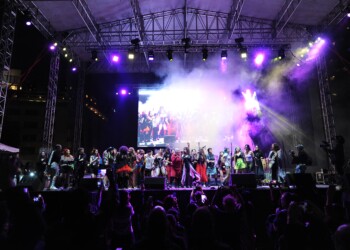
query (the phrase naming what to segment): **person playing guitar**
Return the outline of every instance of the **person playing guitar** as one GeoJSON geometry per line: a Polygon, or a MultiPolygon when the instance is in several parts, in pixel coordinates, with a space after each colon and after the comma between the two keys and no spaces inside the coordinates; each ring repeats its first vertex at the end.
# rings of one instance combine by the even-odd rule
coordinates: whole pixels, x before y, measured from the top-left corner
{"type": "Polygon", "coordinates": [[[278,144],[277,143],[273,143],[271,146],[271,151],[269,152],[268,159],[269,163],[269,167],[271,170],[271,180],[277,182],[278,180],[278,170],[279,166],[278,159],[278,155],[280,148],[278,144]]]}

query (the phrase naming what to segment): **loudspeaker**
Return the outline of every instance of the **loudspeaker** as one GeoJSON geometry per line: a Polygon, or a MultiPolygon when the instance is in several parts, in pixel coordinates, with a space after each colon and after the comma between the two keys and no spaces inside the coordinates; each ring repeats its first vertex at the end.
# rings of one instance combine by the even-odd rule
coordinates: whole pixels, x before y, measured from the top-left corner
{"type": "Polygon", "coordinates": [[[82,188],[83,188],[89,191],[97,190],[99,188],[100,178],[84,178],[80,180],[79,187],[82,188]]]}
{"type": "Polygon", "coordinates": [[[255,174],[249,173],[245,174],[231,174],[231,184],[232,186],[250,188],[255,188],[257,187],[257,183],[255,174]]]}
{"type": "Polygon", "coordinates": [[[311,173],[295,173],[293,174],[286,174],[286,175],[285,179],[287,184],[290,186],[296,186],[296,188],[314,188],[316,184],[315,180],[313,178],[311,173]]]}
{"type": "Polygon", "coordinates": [[[38,177],[34,176],[24,176],[20,181],[17,186],[22,187],[27,187],[30,191],[39,192],[37,191],[42,191],[44,187],[45,183],[41,181],[38,177]]]}
{"type": "Polygon", "coordinates": [[[145,177],[144,181],[145,189],[157,189],[164,190],[166,186],[166,178],[164,177],[145,177]]]}

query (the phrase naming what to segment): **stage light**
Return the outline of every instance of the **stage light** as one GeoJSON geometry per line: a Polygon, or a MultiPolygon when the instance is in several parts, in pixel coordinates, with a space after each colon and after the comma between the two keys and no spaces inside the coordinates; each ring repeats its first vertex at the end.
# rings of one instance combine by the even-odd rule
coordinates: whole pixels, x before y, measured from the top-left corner
{"type": "Polygon", "coordinates": [[[116,62],[115,63],[119,61],[119,56],[115,54],[114,54],[111,56],[112,62],[116,62]]]}
{"type": "Polygon", "coordinates": [[[282,47],[281,49],[279,49],[278,53],[278,57],[280,60],[285,58],[285,51],[282,47]]]}
{"type": "Polygon", "coordinates": [[[91,58],[92,60],[97,62],[99,59],[98,60],[98,55],[96,50],[92,50],[94,51],[91,51],[91,56],[92,54],[91,58]]]}
{"type": "Polygon", "coordinates": [[[128,58],[129,60],[133,60],[135,58],[135,54],[133,50],[129,50],[128,53],[128,58]]]}
{"type": "Polygon", "coordinates": [[[189,38],[182,38],[181,42],[183,46],[184,45],[185,47],[189,47],[191,42],[191,39],[189,38]]]}
{"type": "Polygon", "coordinates": [[[149,50],[151,51],[148,51],[148,59],[149,61],[153,61],[154,59],[154,54],[153,50],[149,50]]]}
{"type": "Polygon", "coordinates": [[[208,56],[208,50],[205,48],[203,48],[202,51],[202,60],[205,61],[207,60],[208,56]]]}
{"type": "Polygon", "coordinates": [[[243,47],[240,49],[240,54],[242,59],[246,59],[247,57],[247,48],[243,47]]]}
{"type": "Polygon", "coordinates": [[[62,50],[65,51],[68,49],[65,47],[64,46],[62,50]]]}
{"type": "Polygon", "coordinates": [[[222,50],[221,53],[221,58],[222,60],[226,60],[227,58],[227,50],[222,50]]]}
{"type": "Polygon", "coordinates": [[[131,44],[135,46],[136,47],[138,47],[140,42],[140,39],[138,38],[133,39],[131,40],[131,44]]]}
{"type": "Polygon", "coordinates": [[[25,22],[26,26],[31,26],[32,22],[32,18],[29,16],[28,17],[27,15],[26,20],[25,22]]]}
{"type": "Polygon", "coordinates": [[[120,89],[119,92],[115,93],[117,95],[127,95],[127,94],[131,95],[132,94],[125,89],[120,89]]]}
{"type": "Polygon", "coordinates": [[[24,14],[25,22],[26,26],[31,26],[32,22],[32,16],[31,16],[29,11],[26,11],[24,14]]]}
{"type": "Polygon", "coordinates": [[[52,42],[49,46],[50,50],[54,51],[58,45],[58,43],[56,42],[52,42]]]}
{"type": "Polygon", "coordinates": [[[167,57],[169,61],[173,61],[173,54],[172,56],[173,51],[170,49],[169,48],[166,52],[167,57]]]}
{"type": "Polygon", "coordinates": [[[78,67],[74,66],[71,68],[72,72],[76,72],[77,70],[77,68],[78,67]]]}
{"type": "Polygon", "coordinates": [[[236,38],[235,41],[237,44],[240,44],[244,42],[244,38],[242,37],[238,37],[240,38],[236,38]]]}
{"type": "Polygon", "coordinates": [[[73,58],[70,58],[69,61],[70,63],[73,62],[73,58]]]}
{"type": "Polygon", "coordinates": [[[65,53],[64,56],[66,59],[68,57],[68,53],[65,53]]]}
{"type": "Polygon", "coordinates": [[[263,61],[264,61],[265,55],[262,53],[258,53],[255,58],[254,61],[254,63],[258,66],[262,65],[263,61]]]}

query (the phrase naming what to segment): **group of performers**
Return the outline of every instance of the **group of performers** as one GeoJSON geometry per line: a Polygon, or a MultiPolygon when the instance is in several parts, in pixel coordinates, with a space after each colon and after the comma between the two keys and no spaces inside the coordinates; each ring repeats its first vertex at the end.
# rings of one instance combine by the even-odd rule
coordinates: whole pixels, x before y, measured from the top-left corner
{"type": "Polygon", "coordinates": [[[146,143],[156,141],[168,135],[173,135],[174,137],[178,137],[180,132],[179,133],[180,128],[177,124],[176,119],[171,119],[166,111],[165,111],[164,107],[160,107],[157,112],[148,111],[148,112],[142,111],[144,112],[139,113],[138,120],[138,129],[139,127],[138,136],[138,143],[146,143]]]}
{"type": "MultiPolygon", "coordinates": [[[[278,148],[273,145],[267,159],[257,144],[253,151],[247,143],[242,151],[240,147],[236,147],[232,153],[230,149],[226,148],[217,155],[214,155],[212,148],[200,147],[198,144],[198,149],[191,148],[189,143],[182,150],[168,147],[155,150],[155,152],[151,149],[146,150],[142,149],[136,150],[132,147],[121,146],[118,150],[112,146],[108,148],[100,155],[97,149],[93,149],[88,157],[83,148],[80,148],[76,156],[71,156],[69,148],[62,149],[62,145],[57,145],[45,161],[45,155],[42,155],[42,163],[47,165],[45,172],[49,173],[50,177],[50,189],[57,189],[57,180],[59,179],[62,187],[66,188],[71,186],[78,185],[85,174],[91,174],[92,177],[98,176],[102,168],[104,171],[103,182],[105,186],[109,186],[117,184],[121,188],[144,188],[144,177],[165,177],[169,187],[190,187],[199,183],[204,186],[212,186],[229,185],[230,178],[230,174],[254,173],[257,179],[263,180],[265,178],[264,174],[270,158],[271,171],[275,172],[273,166],[277,156],[273,152],[278,148]]],[[[273,173],[273,178],[277,179],[276,174],[273,173]]]]}

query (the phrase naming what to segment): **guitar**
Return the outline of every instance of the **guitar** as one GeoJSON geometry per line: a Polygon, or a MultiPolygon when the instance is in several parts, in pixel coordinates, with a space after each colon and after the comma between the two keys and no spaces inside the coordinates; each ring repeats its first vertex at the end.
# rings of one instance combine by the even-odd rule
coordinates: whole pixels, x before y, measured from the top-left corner
{"type": "Polygon", "coordinates": [[[269,168],[273,168],[272,167],[276,161],[277,155],[277,154],[278,153],[274,152],[272,157],[270,158],[269,156],[269,163],[268,164],[269,168]]]}

